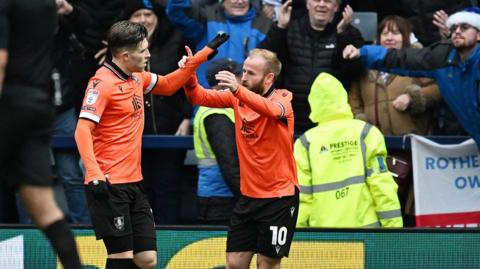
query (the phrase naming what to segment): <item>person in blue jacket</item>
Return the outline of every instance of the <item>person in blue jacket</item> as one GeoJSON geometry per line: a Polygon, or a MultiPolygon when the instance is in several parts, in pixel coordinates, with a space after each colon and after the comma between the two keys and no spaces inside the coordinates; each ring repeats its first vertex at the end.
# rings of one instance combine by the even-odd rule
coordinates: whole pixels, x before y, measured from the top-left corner
{"type": "MultiPolygon", "coordinates": [[[[230,39],[219,49],[217,54],[214,59],[225,58],[230,58],[237,62],[243,62],[251,49],[256,48],[259,43],[263,41],[271,25],[271,21],[265,17],[251,4],[249,0],[227,0],[208,6],[192,5],[191,0],[168,0],[167,4],[166,13],[170,21],[181,30],[186,40],[192,44],[197,50],[203,48],[205,44],[220,32],[230,35],[230,39]]],[[[209,63],[204,63],[197,69],[197,76],[201,85],[205,87],[211,87],[206,80],[206,67],[209,63]]]]}
{"type": "Polygon", "coordinates": [[[360,50],[349,44],[343,51],[343,57],[347,59],[355,59],[360,57],[363,63],[369,68],[377,69],[406,76],[427,77],[435,78],[444,99],[466,131],[473,138],[480,150],[480,47],[478,43],[480,39],[480,8],[475,7],[466,9],[450,16],[446,23],[450,30],[451,36],[449,40],[441,41],[422,49],[389,49],[379,46],[363,46],[360,50]]]}

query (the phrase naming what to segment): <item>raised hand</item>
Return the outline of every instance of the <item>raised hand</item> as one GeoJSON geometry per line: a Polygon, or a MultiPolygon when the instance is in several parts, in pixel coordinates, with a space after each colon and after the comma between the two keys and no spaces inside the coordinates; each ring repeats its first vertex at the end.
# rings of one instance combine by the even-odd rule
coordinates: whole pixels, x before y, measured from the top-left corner
{"type": "Polygon", "coordinates": [[[341,33],[346,30],[346,29],[351,23],[353,19],[353,10],[348,4],[343,11],[342,14],[342,20],[338,23],[337,28],[337,33],[341,33]]]}
{"type": "Polygon", "coordinates": [[[73,7],[68,1],[64,0],[56,0],[57,10],[57,14],[60,15],[67,15],[69,14],[73,11],[73,7]]]}
{"type": "Polygon", "coordinates": [[[447,26],[446,23],[448,19],[448,15],[445,11],[441,10],[434,12],[432,23],[437,27],[442,38],[448,38],[450,35],[450,31],[447,26]]]}
{"type": "Polygon", "coordinates": [[[211,48],[215,50],[221,45],[229,39],[229,35],[224,32],[219,32],[214,39],[211,40],[206,46],[211,48]]]}
{"type": "Polygon", "coordinates": [[[187,55],[185,55],[179,60],[178,65],[179,68],[185,68],[185,65],[188,60],[193,56],[191,49],[187,46],[185,46],[185,48],[187,55]]]}
{"type": "Polygon", "coordinates": [[[292,0],[287,0],[282,6],[279,13],[278,18],[277,26],[282,29],[284,29],[288,26],[291,16],[292,8],[291,3],[292,5],[292,0]]]}
{"type": "Polygon", "coordinates": [[[94,59],[96,59],[98,64],[99,65],[103,65],[106,59],[107,53],[108,47],[107,49],[108,44],[107,41],[103,40],[102,39],[102,44],[106,46],[105,47],[101,49],[94,55],[94,59]]]}
{"type": "Polygon", "coordinates": [[[208,60],[210,60],[218,53],[217,48],[224,43],[229,39],[229,35],[224,32],[219,32],[213,40],[206,44],[206,47],[208,47],[215,50],[208,55],[208,60]]]}

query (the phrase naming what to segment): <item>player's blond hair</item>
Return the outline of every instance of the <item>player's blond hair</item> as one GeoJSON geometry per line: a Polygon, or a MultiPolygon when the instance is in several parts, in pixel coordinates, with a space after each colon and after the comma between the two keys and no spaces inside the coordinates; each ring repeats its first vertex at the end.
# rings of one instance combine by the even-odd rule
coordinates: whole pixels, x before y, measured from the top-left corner
{"type": "Polygon", "coordinates": [[[279,74],[280,74],[282,66],[282,64],[275,53],[271,51],[264,49],[254,49],[249,52],[249,57],[259,57],[263,58],[266,62],[265,69],[265,73],[273,73],[277,78],[279,74]]]}

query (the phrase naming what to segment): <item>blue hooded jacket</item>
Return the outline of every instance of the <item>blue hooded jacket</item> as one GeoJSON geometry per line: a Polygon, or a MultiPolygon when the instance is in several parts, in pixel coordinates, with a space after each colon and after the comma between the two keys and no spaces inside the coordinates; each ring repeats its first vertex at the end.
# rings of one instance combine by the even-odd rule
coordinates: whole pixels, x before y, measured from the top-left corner
{"type": "MultiPolygon", "coordinates": [[[[190,0],[168,0],[166,12],[169,20],[181,30],[185,38],[195,46],[197,50],[202,48],[220,32],[224,32],[230,35],[229,40],[218,48],[218,53],[214,59],[221,58],[229,58],[242,64],[249,51],[257,46],[265,37],[271,25],[271,21],[261,15],[252,5],[248,12],[242,16],[232,16],[227,13],[221,3],[209,6],[203,7],[192,6],[190,0]]],[[[197,76],[201,85],[205,87],[209,87],[206,78],[206,67],[209,62],[201,65],[197,71],[197,76]]]]}

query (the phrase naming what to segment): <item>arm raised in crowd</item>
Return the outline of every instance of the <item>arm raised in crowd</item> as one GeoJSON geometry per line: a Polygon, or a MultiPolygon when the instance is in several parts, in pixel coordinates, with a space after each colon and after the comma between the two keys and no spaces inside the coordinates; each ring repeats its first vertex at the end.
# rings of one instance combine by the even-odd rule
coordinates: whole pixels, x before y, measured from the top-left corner
{"type": "Polygon", "coordinates": [[[281,62],[286,58],[287,50],[287,28],[290,21],[292,9],[292,0],[287,0],[282,6],[279,16],[277,24],[273,24],[267,34],[264,40],[259,44],[259,48],[267,49],[276,53],[281,62]]]}
{"type": "Polygon", "coordinates": [[[180,29],[186,39],[192,42],[198,42],[200,38],[204,37],[206,30],[206,26],[205,22],[206,18],[204,14],[204,9],[197,6],[192,6],[191,0],[168,0],[166,10],[166,14],[169,20],[176,26],[180,29]]]}

